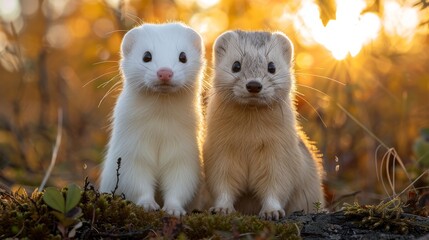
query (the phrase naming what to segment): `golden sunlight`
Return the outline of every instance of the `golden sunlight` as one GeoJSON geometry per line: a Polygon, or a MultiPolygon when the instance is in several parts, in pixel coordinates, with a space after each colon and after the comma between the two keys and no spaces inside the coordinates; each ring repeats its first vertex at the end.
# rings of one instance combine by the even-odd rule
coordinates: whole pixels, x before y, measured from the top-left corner
{"type": "Polygon", "coordinates": [[[216,5],[219,1],[220,0],[198,0],[196,1],[199,7],[200,6],[202,8],[208,8],[216,5]]]}
{"type": "Polygon", "coordinates": [[[376,38],[381,27],[380,17],[373,13],[368,13],[360,14],[367,6],[365,0],[337,0],[336,20],[330,20],[324,27],[320,16],[319,7],[312,1],[305,1],[298,13],[294,25],[304,39],[309,43],[313,41],[322,45],[331,52],[334,58],[338,60],[345,59],[349,54],[353,57],[357,55],[365,44],[376,38]]]}
{"type": "Polygon", "coordinates": [[[204,38],[204,42],[207,44],[212,43],[216,37],[224,31],[228,26],[228,15],[221,10],[217,9],[213,9],[205,12],[198,13],[192,16],[189,23],[191,27],[201,34],[204,38]]]}

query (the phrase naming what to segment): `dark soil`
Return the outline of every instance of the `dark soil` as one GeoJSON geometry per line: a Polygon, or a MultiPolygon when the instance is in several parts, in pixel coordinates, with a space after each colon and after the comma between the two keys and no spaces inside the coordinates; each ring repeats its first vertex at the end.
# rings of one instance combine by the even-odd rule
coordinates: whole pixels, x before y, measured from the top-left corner
{"type": "Polygon", "coordinates": [[[295,222],[299,222],[303,224],[299,235],[304,239],[429,239],[429,218],[408,214],[403,214],[401,217],[412,221],[412,226],[407,234],[394,233],[396,229],[390,229],[390,231],[386,231],[383,229],[371,229],[359,227],[360,224],[358,219],[355,221],[348,216],[344,216],[344,212],[337,212],[333,213],[307,214],[295,213],[282,222],[287,222],[291,221],[295,222]]]}

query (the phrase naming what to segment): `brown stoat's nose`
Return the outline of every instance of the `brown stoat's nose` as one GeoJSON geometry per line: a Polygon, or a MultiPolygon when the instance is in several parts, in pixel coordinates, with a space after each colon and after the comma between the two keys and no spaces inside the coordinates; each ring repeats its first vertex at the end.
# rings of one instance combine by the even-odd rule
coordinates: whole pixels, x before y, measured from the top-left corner
{"type": "Polygon", "coordinates": [[[173,71],[169,68],[160,68],[157,72],[158,79],[164,82],[169,82],[173,76],[173,71]]]}
{"type": "Polygon", "coordinates": [[[247,88],[248,92],[253,93],[259,93],[262,89],[262,84],[259,82],[255,81],[251,81],[246,84],[246,90],[247,88]]]}

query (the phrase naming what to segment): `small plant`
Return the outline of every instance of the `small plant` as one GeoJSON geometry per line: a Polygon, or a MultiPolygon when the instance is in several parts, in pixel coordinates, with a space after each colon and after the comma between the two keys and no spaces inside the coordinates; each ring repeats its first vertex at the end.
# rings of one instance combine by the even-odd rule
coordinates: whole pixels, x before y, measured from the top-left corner
{"type": "Polygon", "coordinates": [[[413,219],[409,218],[405,218],[403,215],[403,209],[404,205],[399,198],[395,198],[391,200],[386,202],[383,201],[377,205],[359,205],[356,201],[353,205],[345,203],[344,206],[344,215],[357,219],[359,220],[356,223],[361,227],[372,229],[382,229],[385,231],[392,231],[396,233],[403,234],[408,234],[411,228],[415,226],[413,219]]]}
{"type": "Polygon", "coordinates": [[[118,158],[117,161],[116,177],[116,182],[114,190],[112,191],[112,195],[116,195],[115,194],[119,186],[119,181],[120,173],[119,171],[121,167],[121,163],[122,159],[120,158],[118,158]]]}
{"type": "Polygon", "coordinates": [[[73,238],[76,234],[76,230],[82,226],[82,222],[78,220],[82,215],[82,209],[76,206],[79,204],[81,197],[81,191],[79,187],[74,184],[70,184],[65,193],[66,197],[64,199],[63,193],[59,190],[53,187],[46,188],[43,198],[44,202],[50,207],[55,210],[50,212],[57,218],[59,222],[57,225],[58,230],[59,230],[64,238],[73,238]]]}
{"type": "Polygon", "coordinates": [[[422,191],[419,193],[414,192],[416,191],[408,191],[408,196],[404,210],[407,213],[409,213],[417,215],[424,217],[429,217],[429,191],[422,191]]]}
{"type": "Polygon", "coordinates": [[[313,207],[316,212],[316,213],[320,213],[320,211],[322,208],[322,203],[318,201],[319,202],[314,202],[313,205],[313,207]]]}

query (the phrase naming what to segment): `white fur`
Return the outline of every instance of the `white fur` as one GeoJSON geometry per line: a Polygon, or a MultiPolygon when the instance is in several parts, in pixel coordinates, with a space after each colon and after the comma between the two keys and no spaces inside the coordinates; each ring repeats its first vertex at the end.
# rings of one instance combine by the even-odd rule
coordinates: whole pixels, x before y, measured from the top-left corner
{"type": "Polygon", "coordinates": [[[117,158],[122,158],[118,189],[115,194],[125,194],[126,198],[142,206],[148,210],[158,210],[160,203],[155,202],[155,193],[157,189],[161,192],[164,200],[163,208],[167,213],[178,216],[185,214],[185,205],[191,201],[195,194],[200,178],[200,159],[199,134],[201,122],[201,111],[199,106],[200,80],[200,75],[204,65],[202,41],[200,36],[193,30],[181,24],[173,23],[156,25],[152,24],[145,24],[129,31],[123,39],[121,50],[122,55],[121,68],[124,78],[124,85],[115,107],[113,117],[113,127],[101,176],[100,191],[105,192],[111,192],[115,189],[116,179],[117,158]],[[174,71],[170,89],[158,88],[157,70],[166,66],[174,71]],[[152,55],[152,62],[143,62],[142,58],[146,51],[150,51],[152,55]],[[185,52],[187,56],[187,63],[181,63],[178,59],[180,52],[185,52]]]}

